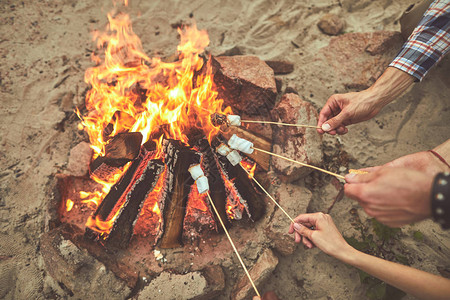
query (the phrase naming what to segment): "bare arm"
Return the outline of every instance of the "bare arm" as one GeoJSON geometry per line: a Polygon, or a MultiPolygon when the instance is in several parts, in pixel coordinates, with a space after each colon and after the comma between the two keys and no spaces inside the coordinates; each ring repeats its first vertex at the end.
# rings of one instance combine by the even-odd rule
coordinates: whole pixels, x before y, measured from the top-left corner
{"type": "Polygon", "coordinates": [[[409,294],[421,299],[449,299],[450,295],[450,280],[445,278],[416,269],[396,263],[384,260],[361,252],[351,247],[346,254],[337,258],[374,276],[385,282],[402,290],[409,294]]]}
{"type": "Polygon", "coordinates": [[[304,214],[300,215],[294,219],[295,223],[291,223],[289,233],[295,234],[295,240],[299,243],[302,239],[306,238],[313,243],[311,246],[316,246],[326,253],[342,261],[358,268],[404,291],[409,294],[422,299],[449,299],[450,293],[450,280],[412,268],[378,258],[361,252],[353,248],[345,241],[329,215],[321,213],[315,213],[313,214],[304,214]],[[308,229],[314,225],[314,230],[308,229]]]}
{"type": "Polygon", "coordinates": [[[447,140],[447,141],[439,145],[433,149],[436,152],[444,158],[447,162],[448,163],[450,163],[450,139],[447,140]]]}
{"type": "Polygon", "coordinates": [[[331,96],[319,114],[318,126],[323,128],[318,129],[319,133],[327,132],[331,134],[343,134],[347,132],[346,126],[368,120],[376,116],[383,107],[394,100],[406,90],[414,81],[414,77],[405,72],[393,67],[388,67],[385,71],[371,87],[363,91],[343,94],[336,94],[331,96]]]}

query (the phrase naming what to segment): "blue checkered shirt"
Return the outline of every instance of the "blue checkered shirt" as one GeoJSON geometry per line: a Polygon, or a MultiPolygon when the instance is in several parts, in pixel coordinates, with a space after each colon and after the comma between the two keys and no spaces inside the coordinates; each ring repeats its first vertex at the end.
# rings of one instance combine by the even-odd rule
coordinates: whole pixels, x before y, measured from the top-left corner
{"type": "Polygon", "coordinates": [[[397,68],[413,76],[420,81],[436,63],[440,61],[445,54],[449,52],[450,48],[450,0],[436,0],[430,6],[417,26],[408,39],[395,59],[391,62],[389,66],[397,68]]]}

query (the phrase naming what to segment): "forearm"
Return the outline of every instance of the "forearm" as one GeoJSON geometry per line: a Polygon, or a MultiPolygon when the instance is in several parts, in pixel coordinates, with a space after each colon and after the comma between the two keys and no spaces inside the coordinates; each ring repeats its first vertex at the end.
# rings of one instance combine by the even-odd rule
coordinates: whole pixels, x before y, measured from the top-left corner
{"type": "Polygon", "coordinates": [[[439,145],[433,149],[436,152],[449,163],[450,163],[450,139],[447,140],[447,141],[439,145]]]}
{"type": "Polygon", "coordinates": [[[442,277],[438,276],[419,270],[399,264],[384,260],[361,252],[352,248],[343,255],[337,258],[383,281],[402,290],[407,293],[421,299],[448,299],[450,292],[450,280],[442,277]]]}
{"type": "Polygon", "coordinates": [[[385,71],[369,89],[365,90],[374,97],[374,101],[378,103],[379,107],[383,107],[394,100],[404,92],[414,81],[414,77],[405,72],[393,67],[388,67],[385,71]]]}

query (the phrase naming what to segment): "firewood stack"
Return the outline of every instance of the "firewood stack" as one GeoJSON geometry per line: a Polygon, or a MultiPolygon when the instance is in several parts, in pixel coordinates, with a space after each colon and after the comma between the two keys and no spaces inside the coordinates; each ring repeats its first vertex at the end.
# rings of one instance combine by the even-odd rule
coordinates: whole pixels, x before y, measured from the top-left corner
{"type": "MultiPolygon", "coordinates": [[[[146,201],[156,201],[150,197],[155,197],[160,211],[160,219],[154,244],[161,248],[174,248],[182,246],[182,240],[187,203],[190,197],[199,197],[196,185],[188,170],[193,165],[200,164],[209,184],[211,197],[227,227],[231,226],[233,221],[244,219],[256,221],[264,214],[264,206],[260,192],[240,165],[233,166],[226,157],[218,154],[216,148],[222,143],[226,142],[225,138],[219,135],[210,144],[204,136],[191,139],[192,146],[188,146],[180,141],[164,138],[161,158],[157,158],[156,143],[147,143],[141,146],[142,137],[135,133],[123,133],[116,136],[109,142],[105,155],[94,160],[91,164],[91,176],[105,177],[121,168],[126,168],[121,177],[112,187],[97,209],[90,217],[85,236],[101,243],[110,248],[126,248],[132,238],[135,224],[140,216],[141,209],[146,201]],[[111,224],[108,230],[102,229],[102,224],[111,224]],[[156,192],[152,192],[157,185],[162,187],[156,192]]],[[[204,202],[216,230],[220,231],[217,218],[213,213],[209,204],[204,202]]]]}

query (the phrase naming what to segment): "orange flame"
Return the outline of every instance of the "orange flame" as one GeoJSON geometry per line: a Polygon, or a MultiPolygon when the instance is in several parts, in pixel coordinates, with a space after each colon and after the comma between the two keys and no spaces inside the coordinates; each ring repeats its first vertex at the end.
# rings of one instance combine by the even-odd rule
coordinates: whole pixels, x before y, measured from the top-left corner
{"type": "Polygon", "coordinates": [[[213,82],[212,69],[209,63],[204,66],[203,59],[199,56],[210,42],[206,30],[198,30],[195,25],[178,30],[181,40],[178,48],[179,60],[172,63],[162,62],[160,58],[149,58],[143,51],[140,39],[132,30],[129,15],[121,14],[114,16],[108,14],[109,24],[107,33],[96,34],[98,48],[105,51],[103,64],[99,57],[93,54],[93,59],[100,65],[87,69],[84,80],[92,87],[86,97],[86,106],[89,111],[82,119],[82,124],[88,134],[96,156],[104,154],[104,146],[110,138],[120,132],[140,132],[144,135],[143,144],[160,130],[162,124],[168,126],[164,131],[166,137],[188,142],[187,134],[194,128],[201,129],[210,140],[220,130],[211,123],[210,117],[211,113],[231,113],[230,107],[222,111],[223,99],[218,99],[213,82]],[[107,126],[112,130],[105,133],[107,126]],[[195,72],[202,70],[197,77],[195,72]]]}
{"type": "Polygon", "coordinates": [[[241,164],[245,169],[249,173],[248,178],[251,179],[254,177],[255,169],[256,171],[257,164],[255,163],[252,164],[242,159],[241,164]]]}
{"type": "MultiPolygon", "coordinates": [[[[194,130],[201,130],[210,141],[220,130],[212,124],[210,116],[214,113],[228,114],[232,113],[231,107],[223,108],[223,100],[218,98],[214,84],[210,59],[206,65],[200,55],[209,44],[209,38],[206,30],[198,30],[195,24],[190,27],[179,28],[180,42],[177,48],[179,60],[171,63],[164,62],[158,57],[150,57],[145,54],[139,37],[134,33],[129,16],[123,13],[108,14],[109,24],[105,32],[94,32],[94,40],[96,40],[100,55],[93,53],[91,58],[97,65],[88,69],[85,74],[85,81],[91,88],[86,96],[86,106],[88,113],[83,116],[77,111],[82,126],[89,136],[91,147],[94,151],[94,158],[105,155],[105,146],[112,137],[121,132],[141,132],[144,137],[142,143],[152,140],[157,144],[154,159],[163,157],[162,143],[164,138],[176,139],[188,144],[188,134],[194,130]]],[[[96,209],[116,181],[126,169],[105,180],[94,177],[94,180],[102,185],[102,190],[92,193],[81,192],[82,203],[87,203],[92,209],[96,209]]],[[[108,233],[120,209],[118,209],[112,217],[105,221],[92,217],[87,221],[87,226],[103,233],[108,233]]],[[[158,204],[156,202],[151,211],[160,215],[158,204]]]]}

